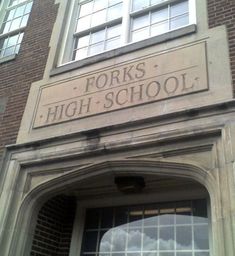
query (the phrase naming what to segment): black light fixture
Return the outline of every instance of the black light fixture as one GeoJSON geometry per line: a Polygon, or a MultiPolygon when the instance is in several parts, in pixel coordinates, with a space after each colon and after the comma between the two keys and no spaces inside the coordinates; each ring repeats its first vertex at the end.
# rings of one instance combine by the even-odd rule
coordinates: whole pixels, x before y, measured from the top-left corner
{"type": "Polygon", "coordinates": [[[133,193],[137,193],[142,191],[142,190],[145,186],[145,182],[143,177],[139,176],[118,176],[116,177],[115,178],[115,183],[119,191],[126,194],[133,193]]]}

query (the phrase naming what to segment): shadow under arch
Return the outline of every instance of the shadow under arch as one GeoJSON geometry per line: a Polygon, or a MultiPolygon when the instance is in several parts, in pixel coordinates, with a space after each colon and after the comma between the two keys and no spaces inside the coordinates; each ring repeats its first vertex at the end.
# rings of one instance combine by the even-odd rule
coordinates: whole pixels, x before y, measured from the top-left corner
{"type": "Polygon", "coordinates": [[[159,175],[174,178],[186,178],[198,182],[206,188],[209,194],[211,202],[215,204],[219,203],[216,194],[216,181],[210,172],[198,166],[187,163],[182,163],[162,161],[146,160],[138,160],[122,160],[106,161],[75,169],[59,177],[54,178],[39,185],[27,194],[21,205],[18,213],[15,231],[13,235],[13,244],[11,245],[10,256],[28,256],[30,252],[29,244],[31,245],[30,239],[32,235],[33,230],[31,229],[33,221],[35,221],[38,211],[45,201],[54,196],[66,191],[73,185],[89,181],[89,179],[110,173],[115,175],[126,174],[132,174],[139,175],[143,174],[152,175],[159,175]],[[22,237],[22,229],[25,231],[22,237]]]}

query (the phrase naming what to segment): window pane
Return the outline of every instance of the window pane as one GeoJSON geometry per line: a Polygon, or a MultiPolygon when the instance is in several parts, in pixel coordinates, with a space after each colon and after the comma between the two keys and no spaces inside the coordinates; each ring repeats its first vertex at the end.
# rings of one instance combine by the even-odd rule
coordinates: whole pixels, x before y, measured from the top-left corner
{"type": "Polygon", "coordinates": [[[16,10],[14,17],[15,18],[22,16],[23,16],[25,8],[25,5],[21,5],[23,6],[18,7],[16,10]]]}
{"type": "Polygon", "coordinates": [[[101,24],[105,22],[106,20],[106,9],[99,11],[93,14],[92,17],[92,21],[91,26],[96,26],[101,24]]]}
{"type": "Polygon", "coordinates": [[[89,45],[90,35],[86,35],[86,36],[81,37],[78,39],[78,43],[77,48],[81,48],[89,45]]]}
{"type": "Polygon", "coordinates": [[[96,250],[97,241],[98,237],[98,232],[96,231],[88,231],[90,232],[85,232],[84,237],[83,248],[83,252],[95,252],[96,250]]]}
{"type": "Polygon", "coordinates": [[[90,209],[88,210],[87,211],[86,216],[86,220],[85,227],[88,229],[93,229],[98,228],[99,222],[100,210],[98,209],[90,209]]]}
{"type": "Polygon", "coordinates": [[[15,11],[15,9],[11,9],[13,10],[8,11],[5,16],[4,21],[8,21],[13,19],[15,11]]]}
{"type": "Polygon", "coordinates": [[[154,251],[158,249],[158,230],[155,226],[155,228],[145,228],[143,231],[143,250],[146,251],[154,251]]]}
{"type": "Polygon", "coordinates": [[[171,20],[170,25],[170,29],[176,29],[183,26],[187,25],[189,23],[189,19],[188,15],[184,16],[180,16],[175,18],[171,20]]]}
{"type": "Polygon", "coordinates": [[[135,11],[145,8],[149,6],[149,0],[133,0],[132,9],[134,11],[135,11]]]}
{"type": "Polygon", "coordinates": [[[149,15],[143,15],[145,16],[141,16],[133,19],[133,30],[138,30],[136,29],[142,28],[148,26],[149,26],[149,15]]]}
{"type": "Polygon", "coordinates": [[[120,24],[112,27],[109,27],[107,30],[107,38],[109,39],[114,37],[119,36],[121,31],[120,32],[121,26],[120,24]]]}
{"type": "Polygon", "coordinates": [[[176,249],[179,250],[191,250],[192,248],[192,227],[190,226],[184,226],[180,227],[176,227],[176,249]]]}
{"type": "Polygon", "coordinates": [[[175,246],[174,235],[174,228],[172,227],[162,227],[160,228],[159,237],[159,249],[162,250],[173,250],[175,246]]]}
{"type": "Polygon", "coordinates": [[[160,209],[160,213],[161,215],[159,217],[159,225],[170,225],[174,224],[174,217],[175,209],[171,206],[173,205],[169,205],[167,204],[162,208],[160,209]]]}
{"type": "Polygon", "coordinates": [[[172,4],[170,9],[171,17],[172,17],[180,15],[186,12],[188,12],[188,1],[183,1],[185,2],[181,2],[173,5],[172,4]]]}
{"type": "Polygon", "coordinates": [[[17,44],[18,38],[19,35],[17,33],[17,35],[10,37],[9,38],[7,46],[8,47],[12,46],[17,44]]]}
{"type": "Polygon", "coordinates": [[[101,30],[101,31],[96,32],[91,35],[91,44],[94,44],[98,42],[104,41],[105,37],[105,30],[101,30]]]}
{"type": "Polygon", "coordinates": [[[204,200],[194,200],[193,203],[193,222],[196,223],[208,223],[207,208],[206,201],[204,200]]]}
{"type": "Polygon", "coordinates": [[[10,31],[12,31],[16,29],[20,28],[21,20],[21,16],[20,18],[14,19],[11,24],[10,31]]]}
{"type": "Polygon", "coordinates": [[[194,226],[194,240],[195,242],[194,246],[196,250],[205,250],[209,249],[208,236],[208,227],[209,226],[205,225],[194,226]]]}
{"type": "Polygon", "coordinates": [[[77,60],[83,59],[83,58],[87,57],[88,53],[88,47],[84,47],[84,48],[79,49],[76,51],[74,59],[77,60]]]}
{"type": "Polygon", "coordinates": [[[123,228],[114,228],[113,230],[113,234],[112,251],[114,252],[121,251],[125,251],[126,246],[127,232],[125,228],[125,224],[123,228]]]}
{"type": "Polygon", "coordinates": [[[168,19],[168,8],[164,8],[154,12],[152,12],[151,18],[151,22],[152,24],[155,23],[163,21],[168,19]]]}
{"type": "Polygon", "coordinates": [[[29,15],[24,15],[26,16],[23,16],[21,24],[21,27],[23,27],[27,25],[27,20],[28,22],[29,15]]]}
{"type": "Polygon", "coordinates": [[[147,226],[154,226],[158,225],[158,216],[155,215],[158,215],[159,211],[158,213],[158,209],[156,209],[152,208],[154,209],[149,208],[151,209],[146,209],[144,213],[144,224],[145,228],[147,226]]]}
{"type": "Polygon", "coordinates": [[[176,224],[191,224],[192,222],[192,207],[191,207],[189,202],[184,202],[186,203],[177,203],[176,208],[176,224]]]}
{"type": "Polygon", "coordinates": [[[108,229],[112,228],[113,224],[113,208],[107,208],[107,209],[102,211],[101,217],[101,221],[100,226],[102,228],[110,228],[108,229]]]}
{"type": "Polygon", "coordinates": [[[26,14],[30,12],[31,11],[33,2],[31,2],[27,4],[25,10],[24,14],[25,13],[26,14]]]}
{"type": "Polygon", "coordinates": [[[104,42],[99,43],[94,45],[91,45],[89,51],[89,55],[92,55],[97,54],[103,51],[104,49],[104,42]]]}
{"type": "Polygon", "coordinates": [[[94,11],[100,10],[108,7],[108,0],[94,0],[94,11]]]}
{"type": "Polygon", "coordinates": [[[121,17],[122,13],[122,3],[115,5],[109,8],[108,9],[108,14],[107,19],[108,21],[121,17]]]}
{"type": "Polygon", "coordinates": [[[3,54],[3,56],[7,56],[11,55],[15,53],[15,46],[8,48],[6,48],[3,54]]]}
{"type": "Polygon", "coordinates": [[[82,31],[86,29],[90,28],[90,24],[91,16],[89,15],[90,16],[86,16],[84,17],[79,19],[78,21],[76,30],[77,32],[82,31]]]}
{"type": "Polygon", "coordinates": [[[127,215],[128,209],[125,207],[120,207],[116,209],[115,210],[115,226],[123,225],[123,224],[127,223],[128,213],[127,215]]]}
{"type": "Polygon", "coordinates": [[[93,3],[92,1],[81,5],[80,8],[79,17],[85,16],[92,13],[93,3]]]}
{"type": "Polygon", "coordinates": [[[137,229],[130,229],[128,232],[128,245],[127,250],[130,251],[141,251],[141,227],[140,229],[136,228],[137,229]]]}
{"type": "Polygon", "coordinates": [[[11,22],[8,22],[4,24],[3,25],[1,32],[1,33],[5,33],[9,32],[10,28],[11,22]]]}
{"type": "Polygon", "coordinates": [[[118,38],[114,38],[106,41],[106,45],[105,49],[108,50],[116,48],[120,46],[120,37],[116,37],[118,38]]]}
{"type": "Polygon", "coordinates": [[[155,25],[154,24],[151,28],[151,36],[155,36],[166,32],[170,29],[169,28],[168,22],[162,22],[164,23],[159,23],[155,25]]]}
{"type": "Polygon", "coordinates": [[[133,42],[141,40],[145,38],[149,37],[149,29],[148,27],[146,28],[134,31],[132,34],[132,40],[133,42]]]}
{"type": "Polygon", "coordinates": [[[111,242],[112,236],[112,230],[108,230],[110,231],[104,231],[101,235],[100,243],[99,248],[99,252],[102,253],[103,251],[103,253],[107,252],[106,253],[111,251],[111,246],[112,240],[111,242]]]}

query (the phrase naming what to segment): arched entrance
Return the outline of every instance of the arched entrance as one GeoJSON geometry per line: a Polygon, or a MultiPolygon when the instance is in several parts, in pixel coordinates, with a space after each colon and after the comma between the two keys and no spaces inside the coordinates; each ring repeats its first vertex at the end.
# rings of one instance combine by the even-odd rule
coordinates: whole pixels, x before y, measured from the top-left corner
{"type": "MultiPolygon", "coordinates": [[[[25,199],[22,205],[18,220],[28,231],[24,239],[24,243],[21,239],[21,255],[29,255],[32,251],[27,245],[32,244],[32,238],[35,237],[35,226],[39,210],[44,208],[49,203],[48,199],[60,194],[64,196],[69,196],[69,200],[76,198],[77,211],[74,224],[78,223],[84,227],[85,219],[81,214],[84,214],[84,209],[113,209],[117,209],[122,206],[130,206],[149,207],[149,205],[157,205],[159,211],[165,207],[164,204],[168,203],[170,209],[174,208],[174,217],[177,213],[177,208],[175,203],[186,203],[188,209],[197,203],[195,200],[205,200],[209,201],[209,195],[211,203],[217,203],[214,199],[216,189],[214,185],[214,181],[208,172],[194,165],[159,161],[139,160],[122,160],[116,161],[104,162],[82,168],[77,169],[60,177],[48,181],[36,187],[25,199]],[[145,186],[141,192],[129,194],[124,194],[117,189],[113,179],[119,176],[125,176],[132,177],[139,176],[144,178],[145,186]],[[32,220],[31,222],[27,221],[27,217],[32,220]]],[[[70,252],[70,256],[79,255],[82,247],[81,230],[73,227],[70,252]]],[[[209,248],[200,251],[193,248],[191,254],[190,250],[182,251],[183,255],[187,255],[200,256],[199,252],[205,253],[201,255],[209,255],[209,248]]],[[[216,245],[210,244],[210,250],[213,251],[216,245]]],[[[172,251],[174,256],[178,251],[172,251]]],[[[192,224],[189,228],[193,231],[192,224]]],[[[53,254],[57,256],[62,254],[53,254]]],[[[39,254],[31,254],[32,255],[41,255],[39,254]]],[[[177,226],[174,226],[175,231],[177,226]]],[[[193,210],[191,214],[193,217],[193,210]]]]}

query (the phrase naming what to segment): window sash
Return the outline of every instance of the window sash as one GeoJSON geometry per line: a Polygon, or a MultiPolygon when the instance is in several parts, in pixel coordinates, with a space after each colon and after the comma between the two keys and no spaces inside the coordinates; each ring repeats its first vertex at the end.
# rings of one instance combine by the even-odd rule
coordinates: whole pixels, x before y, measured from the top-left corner
{"type": "MultiPolygon", "coordinates": [[[[123,9],[122,17],[109,21],[105,21],[101,24],[79,31],[76,30],[76,25],[74,22],[72,26],[67,25],[67,37],[66,41],[63,41],[64,54],[60,55],[59,64],[64,64],[67,62],[69,62],[83,59],[92,55],[85,55],[80,58],[76,58],[74,52],[77,48],[77,42],[78,38],[105,28],[105,27],[120,23],[122,24],[120,40],[118,45],[114,48],[119,48],[129,44],[131,44],[139,40],[133,40],[132,31],[132,27],[133,19],[142,15],[149,12],[153,12],[162,8],[165,6],[176,4],[181,2],[184,0],[152,0],[155,4],[139,10],[132,11],[132,0],[125,0],[122,7],[123,9]],[[72,50],[67,50],[65,46],[70,44],[72,50]],[[73,34],[73,37],[70,35],[73,34]]],[[[188,11],[185,15],[180,18],[176,19],[171,18],[167,25],[169,30],[165,31],[163,29],[163,33],[177,29],[181,27],[196,23],[195,8],[195,0],[188,0],[188,11]],[[173,22],[174,20],[173,27],[170,27],[170,22],[173,22]]],[[[75,7],[75,12],[70,9],[72,19],[76,21],[79,16],[79,4],[89,3],[89,0],[77,1],[79,0],[74,0],[74,6],[78,5],[76,9],[75,7]]],[[[152,33],[148,31],[148,35],[146,32],[146,36],[141,39],[147,39],[154,36],[161,34],[156,32],[157,28],[156,24],[150,28],[147,29],[154,31],[152,33]]],[[[158,24],[160,25],[165,26],[162,24],[158,24]]],[[[101,52],[104,52],[107,50],[105,50],[101,52]]]]}
{"type": "Polygon", "coordinates": [[[32,8],[33,0],[12,0],[7,3],[7,7],[3,10],[4,12],[2,16],[3,18],[0,25],[0,58],[9,56],[15,54],[19,53],[20,44],[21,44],[24,32],[23,32],[27,24],[30,13],[32,8]]]}

